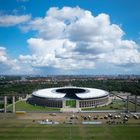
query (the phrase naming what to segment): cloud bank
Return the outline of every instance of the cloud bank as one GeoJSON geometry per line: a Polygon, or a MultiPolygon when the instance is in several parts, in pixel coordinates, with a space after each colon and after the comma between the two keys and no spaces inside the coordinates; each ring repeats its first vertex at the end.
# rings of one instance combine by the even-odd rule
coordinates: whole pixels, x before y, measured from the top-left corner
{"type": "Polygon", "coordinates": [[[64,69],[92,69],[96,68],[96,64],[100,64],[101,63],[124,67],[124,66],[139,65],[140,63],[140,52],[138,51],[139,47],[134,41],[130,40],[122,39],[125,33],[118,24],[112,24],[109,15],[102,13],[96,16],[92,15],[90,11],[85,10],[78,7],[70,8],[72,7],[64,7],[61,9],[54,7],[49,9],[46,13],[45,17],[38,17],[31,21],[20,29],[27,32],[30,31],[36,31],[37,38],[33,37],[27,40],[27,42],[31,51],[32,55],[20,55],[19,60],[23,62],[29,63],[35,67],[50,67],[64,69]]]}
{"type": "Polygon", "coordinates": [[[22,73],[24,69],[27,72],[34,73],[34,72],[45,68],[67,70],[65,71],[76,70],[96,70],[100,68],[103,72],[104,67],[108,66],[108,65],[115,69],[116,68],[124,68],[124,71],[127,71],[126,68],[130,68],[132,72],[135,67],[140,67],[140,54],[139,50],[140,46],[135,42],[136,41],[124,39],[125,32],[121,28],[119,25],[112,23],[108,14],[102,13],[97,15],[93,15],[90,11],[82,9],[78,7],[64,7],[60,9],[57,7],[51,7],[46,13],[44,17],[37,17],[32,20],[30,15],[24,15],[20,16],[12,15],[0,15],[0,26],[5,27],[13,26],[21,23],[20,29],[26,33],[33,31],[34,35],[28,38],[27,42],[30,52],[30,53],[26,55],[20,54],[18,58],[13,60],[9,58],[4,47],[0,47],[0,65],[5,68],[7,67],[13,69],[20,69],[22,73]]]}

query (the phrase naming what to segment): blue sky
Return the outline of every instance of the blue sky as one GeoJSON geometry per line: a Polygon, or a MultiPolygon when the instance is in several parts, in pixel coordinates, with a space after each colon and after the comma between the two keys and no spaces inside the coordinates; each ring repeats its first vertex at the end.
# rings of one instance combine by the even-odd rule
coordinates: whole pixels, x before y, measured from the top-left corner
{"type": "Polygon", "coordinates": [[[139,67],[140,69],[140,4],[140,0],[67,0],[0,0],[0,74],[39,74],[43,75],[54,74],[140,74],[139,67]]]}

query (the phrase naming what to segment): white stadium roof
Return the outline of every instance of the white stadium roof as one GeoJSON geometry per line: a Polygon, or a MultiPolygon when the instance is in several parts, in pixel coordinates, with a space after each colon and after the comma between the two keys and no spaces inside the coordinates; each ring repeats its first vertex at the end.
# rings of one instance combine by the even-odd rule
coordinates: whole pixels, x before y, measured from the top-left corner
{"type": "Polygon", "coordinates": [[[76,96],[82,99],[96,98],[105,97],[103,96],[108,96],[109,94],[108,92],[100,89],[92,88],[79,87],[75,87],[71,86],[73,87],[64,87],[52,88],[42,89],[34,92],[31,94],[38,97],[47,98],[58,98],[56,99],[64,98],[66,94],[67,93],[60,93],[55,91],[58,89],[70,89],[68,88],[73,89],[71,88],[78,89],[82,89],[86,91],[82,93],[75,93],[76,96]]]}
{"type": "Polygon", "coordinates": [[[106,96],[109,94],[108,92],[100,89],[90,88],[86,88],[86,90],[90,91],[85,93],[80,93],[76,94],[78,97],[82,99],[87,98],[96,98],[106,96]]]}

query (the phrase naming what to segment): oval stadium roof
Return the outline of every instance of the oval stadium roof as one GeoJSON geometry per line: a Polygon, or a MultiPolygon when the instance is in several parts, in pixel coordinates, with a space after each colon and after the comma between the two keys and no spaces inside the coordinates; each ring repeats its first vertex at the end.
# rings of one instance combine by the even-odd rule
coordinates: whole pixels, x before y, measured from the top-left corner
{"type": "Polygon", "coordinates": [[[73,93],[80,99],[87,99],[98,98],[106,96],[110,95],[109,94],[108,92],[100,89],[93,88],[77,87],[59,87],[57,88],[51,88],[43,89],[33,92],[32,95],[35,96],[43,98],[49,98],[58,99],[65,98],[65,95],[68,93],[64,93],[56,92],[56,90],[61,89],[68,89],[68,90],[73,88],[74,89],[83,89],[86,91],[82,93],[73,93]]]}

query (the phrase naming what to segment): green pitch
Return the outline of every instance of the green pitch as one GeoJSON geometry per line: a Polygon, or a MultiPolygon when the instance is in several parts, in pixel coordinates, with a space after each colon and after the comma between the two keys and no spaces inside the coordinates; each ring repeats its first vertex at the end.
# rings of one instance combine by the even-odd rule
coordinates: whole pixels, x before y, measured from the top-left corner
{"type": "Polygon", "coordinates": [[[76,100],[67,100],[66,102],[66,106],[75,107],[76,107],[76,100]]]}

